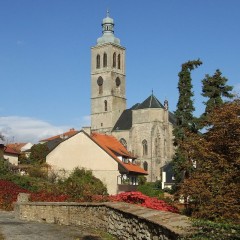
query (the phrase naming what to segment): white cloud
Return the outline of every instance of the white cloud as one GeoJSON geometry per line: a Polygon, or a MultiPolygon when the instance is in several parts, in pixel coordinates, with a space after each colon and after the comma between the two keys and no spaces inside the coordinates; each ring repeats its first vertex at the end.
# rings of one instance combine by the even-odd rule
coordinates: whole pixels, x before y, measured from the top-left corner
{"type": "Polygon", "coordinates": [[[37,143],[38,141],[47,137],[57,135],[62,133],[70,129],[72,127],[68,126],[54,126],[49,123],[42,120],[32,118],[28,117],[12,116],[8,116],[6,117],[0,117],[0,133],[4,134],[5,140],[12,142],[28,142],[37,143]]]}

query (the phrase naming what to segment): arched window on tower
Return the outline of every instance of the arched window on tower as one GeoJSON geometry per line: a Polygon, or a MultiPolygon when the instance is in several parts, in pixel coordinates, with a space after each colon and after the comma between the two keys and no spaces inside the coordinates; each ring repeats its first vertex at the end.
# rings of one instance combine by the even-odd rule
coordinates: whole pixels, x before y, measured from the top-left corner
{"type": "Polygon", "coordinates": [[[113,58],[113,67],[116,68],[116,53],[114,51],[113,58]]]}
{"type": "Polygon", "coordinates": [[[104,103],[104,110],[107,111],[107,100],[105,100],[104,103]]]}
{"type": "Polygon", "coordinates": [[[121,57],[119,53],[118,55],[118,69],[122,68],[121,67],[121,57]]]}
{"type": "Polygon", "coordinates": [[[103,58],[103,67],[107,67],[107,55],[108,54],[104,53],[103,58]]]}
{"type": "Polygon", "coordinates": [[[127,143],[125,139],[123,138],[122,138],[119,140],[122,145],[127,149],[127,143]]]}
{"type": "Polygon", "coordinates": [[[148,148],[147,141],[145,140],[142,141],[143,152],[143,156],[149,155],[148,154],[148,148]]]}
{"type": "Polygon", "coordinates": [[[97,83],[99,88],[99,94],[102,94],[103,92],[103,78],[101,76],[97,79],[97,83]]]}
{"type": "Polygon", "coordinates": [[[148,171],[148,163],[145,161],[144,160],[143,167],[145,171],[148,171]]]}
{"type": "Polygon", "coordinates": [[[99,69],[100,67],[100,55],[98,54],[96,58],[96,68],[99,69]]]}

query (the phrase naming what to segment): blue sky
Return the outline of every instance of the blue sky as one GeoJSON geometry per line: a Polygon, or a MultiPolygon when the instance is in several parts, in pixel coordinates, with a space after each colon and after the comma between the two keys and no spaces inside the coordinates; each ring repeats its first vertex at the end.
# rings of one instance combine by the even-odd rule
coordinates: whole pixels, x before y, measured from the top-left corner
{"type": "Polygon", "coordinates": [[[200,58],[204,64],[192,72],[195,108],[198,116],[204,109],[201,93],[201,81],[207,73],[211,75],[219,68],[225,77],[229,79],[228,84],[234,86],[234,92],[240,92],[240,13],[240,0],[205,0],[201,1],[193,0],[120,0],[6,0],[0,0],[0,81],[1,85],[0,118],[0,130],[5,136],[8,141],[30,141],[35,142],[45,137],[61,133],[73,127],[77,129],[89,124],[90,106],[90,48],[96,44],[97,38],[101,36],[101,21],[106,15],[106,10],[109,9],[110,15],[115,21],[115,36],[120,38],[122,46],[126,47],[126,94],[128,107],[147,98],[153,89],[155,96],[162,102],[168,99],[171,112],[175,110],[178,99],[178,73],[183,62],[200,58]]]}

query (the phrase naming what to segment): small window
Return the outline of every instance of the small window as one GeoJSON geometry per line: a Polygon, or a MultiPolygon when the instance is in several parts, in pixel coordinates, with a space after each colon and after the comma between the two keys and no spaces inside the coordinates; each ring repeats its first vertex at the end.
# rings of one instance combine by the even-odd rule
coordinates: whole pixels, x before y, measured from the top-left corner
{"type": "Polygon", "coordinates": [[[148,163],[146,161],[143,163],[143,167],[145,171],[148,171],[148,163]]]}
{"type": "Polygon", "coordinates": [[[127,149],[127,143],[125,139],[123,138],[122,138],[119,140],[122,145],[127,149]]]}
{"type": "Polygon", "coordinates": [[[107,111],[107,101],[105,99],[104,104],[104,110],[107,111]]]}
{"type": "Polygon", "coordinates": [[[108,54],[104,53],[103,60],[103,67],[107,67],[107,55],[108,54]]]}
{"type": "Polygon", "coordinates": [[[143,156],[147,156],[148,154],[148,148],[147,141],[145,140],[142,141],[143,152],[143,156]]]}
{"type": "Polygon", "coordinates": [[[119,53],[118,56],[118,69],[121,69],[121,58],[119,53]]]}
{"type": "Polygon", "coordinates": [[[116,65],[116,53],[114,51],[113,58],[113,66],[115,69],[116,65]]]}
{"type": "Polygon", "coordinates": [[[96,58],[96,68],[99,69],[100,67],[100,55],[98,54],[96,58]]]}

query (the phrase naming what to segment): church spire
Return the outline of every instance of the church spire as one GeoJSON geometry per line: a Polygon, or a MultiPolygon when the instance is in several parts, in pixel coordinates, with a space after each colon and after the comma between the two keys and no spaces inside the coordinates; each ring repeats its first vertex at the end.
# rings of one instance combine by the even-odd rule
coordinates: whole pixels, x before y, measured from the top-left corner
{"type": "Polygon", "coordinates": [[[97,43],[98,45],[110,42],[110,43],[114,43],[118,45],[120,45],[120,40],[114,36],[114,20],[110,17],[109,10],[107,10],[107,16],[102,21],[102,30],[103,36],[97,39],[97,43]]]}

